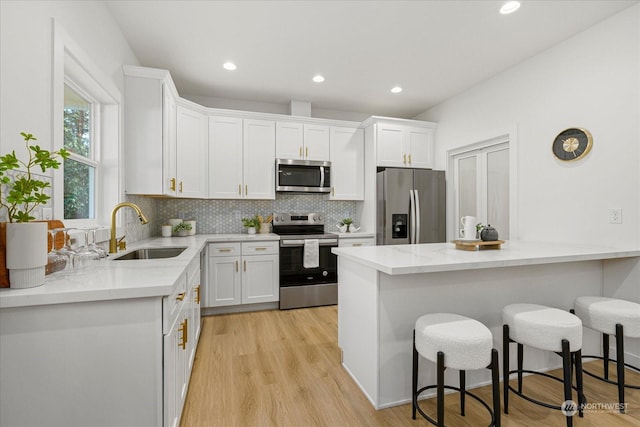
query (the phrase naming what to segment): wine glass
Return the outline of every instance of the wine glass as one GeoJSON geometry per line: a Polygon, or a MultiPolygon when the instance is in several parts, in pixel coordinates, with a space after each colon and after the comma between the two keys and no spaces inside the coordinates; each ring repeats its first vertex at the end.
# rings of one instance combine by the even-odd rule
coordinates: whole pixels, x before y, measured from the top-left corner
{"type": "Polygon", "coordinates": [[[91,246],[89,243],[89,234],[92,229],[87,228],[83,229],[85,237],[85,243],[78,251],[75,256],[77,268],[81,269],[87,267],[93,261],[100,260],[100,253],[91,248],[91,246]]]}
{"type": "Polygon", "coordinates": [[[89,246],[90,249],[98,253],[100,258],[106,258],[108,255],[106,251],[104,249],[97,245],[96,236],[96,234],[97,228],[93,228],[89,229],[90,235],[91,233],[92,242],[89,246]]]}
{"type": "Polygon", "coordinates": [[[69,231],[76,229],[74,228],[62,228],[58,229],[64,233],[64,244],[61,248],[57,250],[57,253],[65,257],[67,261],[66,267],[64,271],[68,273],[75,271],[75,261],[76,251],[73,250],[69,243],[70,241],[69,231]]]}
{"type": "Polygon", "coordinates": [[[56,252],[56,237],[58,232],[62,230],[57,228],[48,230],[49,234],[51,237],[51,249],[47,255],[48,260],[46,268],[46,274],[52,274],[58,272],[65,269],[66,265],[66,258],[56,252]]]}

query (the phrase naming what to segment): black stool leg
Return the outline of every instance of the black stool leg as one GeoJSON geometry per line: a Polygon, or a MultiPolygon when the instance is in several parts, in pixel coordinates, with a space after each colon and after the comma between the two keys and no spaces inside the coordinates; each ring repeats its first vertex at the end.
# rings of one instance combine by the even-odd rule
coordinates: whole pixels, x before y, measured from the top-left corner
{"type": "Polygon", "coordinates": [[[521,394],[522,392],[523,368],[523,345],[519,343],[517,345],[517,366],[518,371],[517,375],[518,379],[518,390],[521,394]]]}
{"type": "Polygon", "coordinates": [[[461,416],[465,416],[465,402],[466,392],[465,394],[466,386],[466,374],[465,370],[460,370],[459,375],[460,383],[459,388],[460,386],[460,398],[461,416]]]}
{"type": "Polygon", "coordinates": [[[439,427],[444,427],[444,369],[445,371],[444,362],[444,353],[440,351],[437,354],[437,419],[439,427]]]}
{"type": "Polygon", "coordinates": [[[624,361],[624,351],[623,328],[622,324],[616,324],[616,352],[617,354],[616,359],[618,391],[620,407],[619,412],[624,413],[625,412],[624,391],[625,382],[624,361]]]}
{"type": "Polygon", "coordinates": [[[499,379],[499,371],[498,352],[496,349],[492,349],[491,367],[492,373],[492,393],[493,401],[494,423],[494,427],[500,427],[501,423],[500,402],[499,379]]]}
{"type": "MultiPolygon", "coordinates": [[[[565,401],[572,401],[572,375],[571,371],[572,361],[572,357],[569,345],[569,341],[563,338],[562,343],[563,373],[564,397],[565,401]]],[[[571,415],[565,417],[566,419],[567,427],[572,427],[573,423],[572,424],[573,419],[571,415]]]]}
{"type": "Polygon", "coordinates": [[[603,362],[604,378],[608,380],[609,378],[609,335],[604,333],[603,333],[602,337],[603,349],[603,362]]]}
{"type": "Polygon", "coordinates": [[[412,379],[412,419],[415,420],[416,418],[416,412],[417,408],[416,407],[417,403],[416,401],[418,370],[418,353],[415,344],[415,328],[413,334],[413,356],[412,379]]]}
{"type": "Polygon", "coordinates": [[[509,326],[505,324],[503,327],[503,391],[504,413],[508,415],[508,411],[509,383],[509,326]]]}
{"type": "Polygon", "coordinates": [[[583,382],[582,359],[581,350],[579,350],[574,353],[576,372],[576,387],[578,391],[578,408],[579,416],[582,417],[584,416],[583,409],[586,403],[586,399],[583,392],[583,382]]]}

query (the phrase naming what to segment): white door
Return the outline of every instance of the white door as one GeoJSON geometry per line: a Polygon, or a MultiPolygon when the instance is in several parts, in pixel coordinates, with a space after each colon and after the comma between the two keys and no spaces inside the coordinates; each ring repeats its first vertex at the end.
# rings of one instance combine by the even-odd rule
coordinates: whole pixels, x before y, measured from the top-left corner
{"type": "Polygon", "coordinates": [[[330,132],[331,176],[332,192],[328,195],[329,200],[364,200],[364,136],[363,129],[336,127],[331,127],[330,132]]]}
{"type": "Polygon", "coordinates": [[[312,125],[304,124],[304,159],[308,160],[329,161],[330,159],[329,134],[329,126],[319,125],[312,125]]]}
{"type": "Polygon", "coordinates": [[[243,164],[244,184],[242,190],[244,198],[251,199],[275,199],[275,124],[273,121],[245,119],[243,130],[243,164]]]}
{"type": "Polygon", "coordinates": [[[433,152],[432,130],[423,128],[407,128],[405,134],[405,146],[409,146],[407,160],[408,167],[419,168],[431,169],[433,166],[432,152],[433,152]]]}
{"type": "Polygon", "coordinates": [[[403,126],[383,124],[377,124],[376,147],[377,166],[398,167],[406,167],[407,154],[403,145],[403,138],[404,128],[403,126]]]}
{"type": "Polygon", "coordinates": [[[206,116],[196,111],[191,110],[182,106],[177,106],[177,196],[188,198],[206,198],[208,194],[207,190],[208,180],[207,166],[208,158],[208,141],[206,116]]]}
{"type": "Polygon", "coordinates": [[[510,229],[509,147],[508,143],[503,142],[458,153],[453,156],[454,194],[454,217],[450,219],[454,225],[454,238],[458,238],[459,220],[461,216],[476,216],[479,222],[485,225],[490,225],[498,231],[500,239],[504,240],[510,237],[510,229]]]}
{"type": "Polygon", "coordinates": [[[301,123],[289,122],[276,122],[276,158],[289,159],[303,159],[303,126],[301,123]]]}
{"type": "Polygon", "coordinates": [[[278,255],[243,256],[242,283],[242,304],[265,302],[278,301],[279,297],[278,266],[279,260],[278,255]]]}
{"type": "Polygon", "coordinates": [[[209,162],[208,166],[209,176],[209,198],[218,199],[237,199],[242,198],[242,161],[243,121],[239,118],[209,116],[209,162]]]}
{"type": "Polygon", "coordinates": [[[233,305],[241,304],[241,285],[240,262],[240,257],[210,257],[208,266],[209,274],[208,286],[209,286],[207,294],[208,302],[207,306],[211,307],[233,305]]]}

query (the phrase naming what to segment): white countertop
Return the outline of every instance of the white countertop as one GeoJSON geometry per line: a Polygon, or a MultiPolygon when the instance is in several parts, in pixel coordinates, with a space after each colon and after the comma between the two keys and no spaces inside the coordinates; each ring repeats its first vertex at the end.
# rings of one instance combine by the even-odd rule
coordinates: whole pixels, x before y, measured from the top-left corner
{"type": "Polygon", "coordinates": [[[507,241],[500,250],[465,251],[456,249],[453,243],[420,244],[416,245],[398,245],[333,248],[332,252],[339,256],[373,268],[381,272],[392,275],[501,267],[606,259],[633,257],[640,257],[640,249],[636,248],[626,249],[597,246],[525,241],[507,241]]]}
{"type": "Polygon", "coordinates": [[[212,234],[185,237],[153,238],[129,244],[127,249],[104,260],[94,262],[92,266],[69,275],[61,276],[57,273],[46,277],[44,285],[35,288],[23,289],[0,288],[0,308],[120,299],[163,296],[170,295],[174,286],[193,259],[198,258],[205,245],[212,242],[245,241],[278,241],[280,236],[273,234],[212,234]],[[141,260],[117,260],[110,259],[143,247],[186,247],[187,249],[176,257],[163,259],[141,260]]]}
{"type": "Polygon", "coordinates": [[[334,234],[338,236],[340,238],[368,238],[375,237],[375,233],[366,232],[362,232],[358,231],[359,232],[344,232],[346,233],[338,232],[329,232],[329,234],[334,234]]]}

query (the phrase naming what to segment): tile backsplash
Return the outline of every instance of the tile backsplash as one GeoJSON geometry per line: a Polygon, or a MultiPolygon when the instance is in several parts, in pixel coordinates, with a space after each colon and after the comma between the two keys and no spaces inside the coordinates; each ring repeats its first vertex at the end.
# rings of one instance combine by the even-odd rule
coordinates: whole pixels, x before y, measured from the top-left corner
{"type": "Polygon", "coordinates": [[[246,229],[242,226],[241,218],[259,215],[266,217],[275,212],[317,212],[325,214],[326,218],[325,227],[326,231],[337,231],[335,225],[339,223],[341,219],[348,217],[355,218],[356,212],[356,201],[325,201],[321,195],[309,194],[276,194],[276,200],[215,200],[154,198],[128,195],[127,200],[137,204],[142,210],[149,221],[147,225],[141,225],[132,210],[126,217],[126,230],[129,242],[146,238],[160,236],[161,225],[166,224],[169,218],[196,219],[196,228],[197,234],[215,234],[244,233],[246,229]]]}

